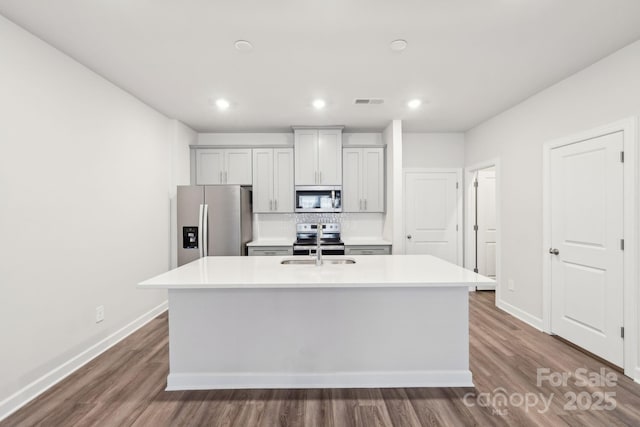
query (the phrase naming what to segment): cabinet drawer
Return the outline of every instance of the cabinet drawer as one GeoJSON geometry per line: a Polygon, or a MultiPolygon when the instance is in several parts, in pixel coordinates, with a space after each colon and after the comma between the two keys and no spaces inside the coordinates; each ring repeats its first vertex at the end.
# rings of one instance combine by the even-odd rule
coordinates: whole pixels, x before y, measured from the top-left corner
{"type": "Polygon", "coordinates": [[[391,245],[372,245],[370,246],[345,246],[345,255],[391,255],[391,245]]]}
{"type": "Polygon", "coordinates": [[[283,247],[280,246],[276,247],[248,247],[248,256],[284,256],[293,255],[293,247],[283,247]]]}

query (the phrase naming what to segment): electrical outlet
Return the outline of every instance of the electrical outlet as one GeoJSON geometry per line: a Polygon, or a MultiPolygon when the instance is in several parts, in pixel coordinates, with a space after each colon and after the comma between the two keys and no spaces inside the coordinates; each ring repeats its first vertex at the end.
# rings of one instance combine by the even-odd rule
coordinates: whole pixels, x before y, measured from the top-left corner
{"type": "Polygon", "coordinates": [[[510,291],[514,291],[515,289],[515,284],[513,279],[509,279],[508,282],[508,288],[510,291]]]}
{"type": "Polygon", "coordinates": [[[105,307],[101,305],[97,307],[96,308],[96,314],[95,312],[96,319],[96,323],[99,323],[103,321],[105,317],[104,308],[105,307]]]}

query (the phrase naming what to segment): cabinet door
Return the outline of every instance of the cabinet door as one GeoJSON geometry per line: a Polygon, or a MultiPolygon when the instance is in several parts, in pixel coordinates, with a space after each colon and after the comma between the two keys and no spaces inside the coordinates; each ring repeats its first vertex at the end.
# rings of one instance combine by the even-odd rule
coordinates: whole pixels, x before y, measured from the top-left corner
{"type": "Polygon", "coordinates": [[[273,212],[273,149],[253,149],[253,189],[252,193],[253,199],[253,212],[273,212]]]}
{"type": "Polygon", "coordinates": [[[295,185],[314,185],[318,184],[317,178],[318,176],[318,131],[310,129],[295,130],[295,185]]]}
{"type": "Polygon", "coordinates": [[[273,182],[273,195],[274,205],[273,207],[275,212],[293,212],[294,208],[294,158],[293,149],[273,149],[273,172],[272,176],[273,182]]]}
{"type": "Polygon", "coordinates": [[[362,192],[361,188],[362,166],[362,149],[356,148],[345,148],[343,151],[343,175],[342,200],[344,212],[358,212],[363,209],[363,201],[361,196],[362,192]]]}
{"type": "Polygon", "coordinates": [[[223,183],[224,159],[224,150],[218,149],[196,149],[196,185],[214,185],[223,183]]]}
{"type": "Polygon", "coordinates": [[[227,149],[225,152],[225,165],[224,184],[248,185],[252,185],[252,149],[227,149]]]}
{"type": "Polygon", "coordinates": [[[382,148],[364,148],[362,156],[362,198],[364,202],[363,210],[367,212],[384,212],[384,153],[382,148]]]}
{"type": "Polygon", "coordinates": [[[322,185],[342,185],[342,131],[333,129],[322,129],[318,131],[318,183],[322,185]]]}

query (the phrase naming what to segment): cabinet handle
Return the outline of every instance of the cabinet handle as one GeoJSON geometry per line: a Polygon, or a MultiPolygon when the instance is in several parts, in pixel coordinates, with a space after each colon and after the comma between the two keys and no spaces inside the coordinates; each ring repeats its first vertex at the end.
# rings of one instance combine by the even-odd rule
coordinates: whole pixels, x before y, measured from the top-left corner
{"type": "Polygon", "coordinates": [[[269,202],[269,210],[272,211],[273,209],[273,202],[271,199],[269,202]]]}
{"type": "Polygon", "coordinates": [[[225,184],[228,183],[228,173],[226,170],[224,173],[225,180],[225,184]]]}
{"type": "Polygon", "coordinates": [[[367,199],[364,199],[364,210],[367,210],[367,199]]]}
{"type": "Polygon", "coordinates": [[[277,200],[278,199],[274,200],[274,210],[277,211],[278,209],[277,204],[277,200]]]}
{"type": "Polygon", "coordinates": [[[222,185],[223,183],[223,173],[221,170],[219,173],[219,181],[222,185]]]}
{"type": "Polygon", "coordinates": [[[359,202],[359,208],[360,210],[364,209],[361,207],[363,206],[362,203],[362,199],[360,199],[359,202]]]}

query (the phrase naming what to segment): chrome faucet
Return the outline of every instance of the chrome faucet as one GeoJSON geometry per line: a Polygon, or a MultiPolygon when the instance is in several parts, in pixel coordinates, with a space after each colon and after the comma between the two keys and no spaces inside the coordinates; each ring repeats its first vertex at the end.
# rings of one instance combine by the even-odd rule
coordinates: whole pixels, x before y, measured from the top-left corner
{"type": "Polygon", "coordinates": [[[318,223],[317,225],[316,242],[316,266],[320,266],[323,264],[322,257],[322,252],[321,243],[323,235],[323,227],[322,223],[318,223]]]}

